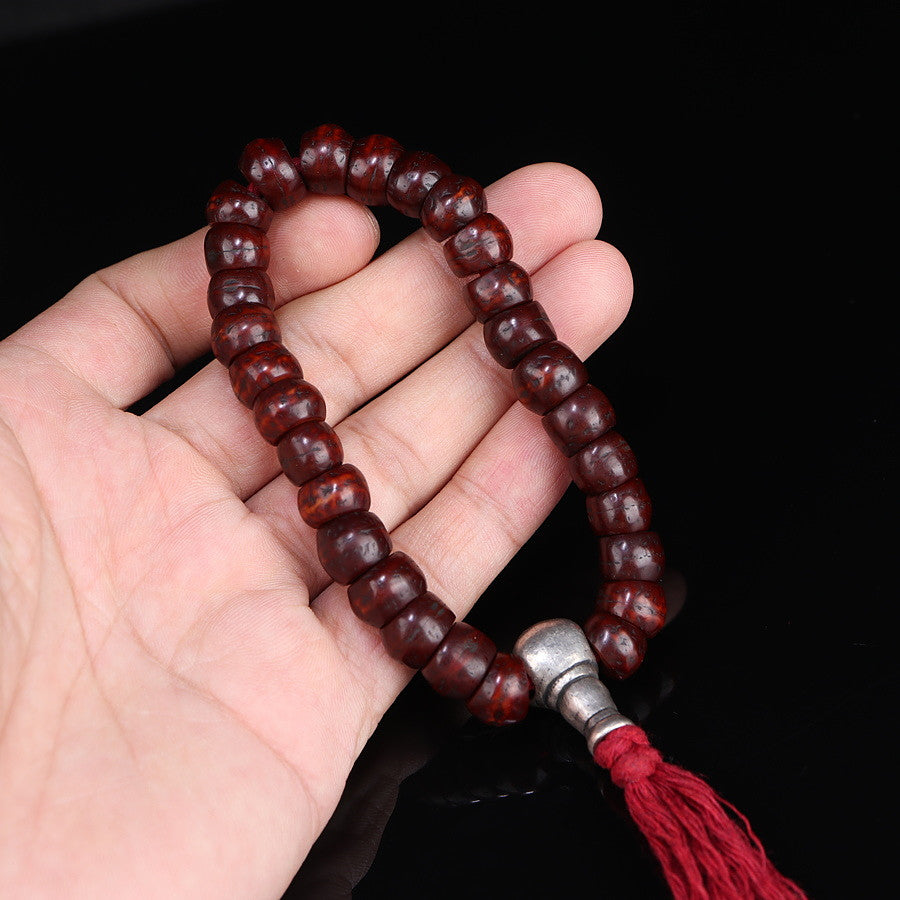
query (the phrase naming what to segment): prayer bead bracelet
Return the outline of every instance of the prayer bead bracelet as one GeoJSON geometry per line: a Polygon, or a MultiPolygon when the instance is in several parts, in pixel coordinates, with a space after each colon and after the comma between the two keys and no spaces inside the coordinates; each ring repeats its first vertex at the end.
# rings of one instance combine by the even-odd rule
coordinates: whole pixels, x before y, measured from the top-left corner
{"type": "Polygon", "coordinates": [[[327,423],[324,397],[305,379],[297,359],[282,345],[272,285],[266,273],[270,253],[267,231],[275,213],[299,201],[308,193],[346,196],[370,206],[390,206],[420,221],[427,234],[441,243],[451,271],[466,282],[467,307],[483,326],[486,347],[499,365],[510,370],[517,400],[541,417],[546,433],[567,459],[574,482],[585,494],[589,523],[599,538],[601,592],[583,628],[602,671],[618,680],[630,676],[643,661],[646,643],[663,625],[667,605],[660,582],[665,559],[658,535],[649,529],[652,506],[629,445],[615,429],[614,410],[605,395],[590,383],[584,362],[558,338],[543,308],[533,299],[529,275],[512,260],[512,239],[506,226],[487,210],[483,188],[471,178],[455,175],[443,161],[425,151],[408,151],[391,138],[376,134],[356,140],[342,128],[328,124],[306,132],[294,157],[280,139],[256,139],[245,147],[238,166],[248,184],[228,180],[216,187],[207,206],[206,263],[211,276],[208,293],[213,354],[227,367],[235,396],[252,411],[261,436],[274,445],[285,476],[298,487],[298,507],[303,521],[317,530],[317,554],[329,578],[347,587],[349,601],[357,617],[379,629],[389,656],[419,670],[439,694],[464,700],[470,712],[484,722],[500,725],[518,721],[525,717],[534,688],[521,658],[500,651],[486,634],[462,621],[428,588],[422,569],[405,553],[394,550],[385,525],[371,510],[368,486],[360,470],[344,461],[340,438],[327,423]]]}
{"type": "Polygon", "coordinates": [[[487,211],[484,190],[470,178],[454,175],[443,161],[424,151],[407,151],[389,137],[376,135],[356,140],[338,126],[324,125],[304,133],[295,158],[281,140],[259,139],[247,145],[239,163],[247,185],[228,180],[216,188],[207,207],[206,261],[211,277],[208,295],[214,355],[227,366],[235,395],[253,412],[260,434],[275,446],[284,473],[298,488],[298,507],[304,521],[317,530],[317,554],[328,576],[346,587],[355,615],[378,628],[390,656],[421,672],[438,694],[461,699],[476,718],[496,726],[522,720],[532,702],[557,711],[583,734],[594,759],[623,791],[628,810],[658,860],[676,899],[765,897],[771,900],[804,900],[803,891],[774,868],[746,818],[699,777],[665,761],[644,732],[619,713],[597,670],[621,680],[637,670],[648,640],[662,627],[667,605],[659,582],[665,560],[658,535],[650,529],[651,504],[629,445],[614,429],[615,417],[608,399],[588,382],[588,370],[572,350],[560,342],[543,308],[533,298],[528,274],[512,261],[512,240],[504,223],[487,211]],[[573,480],[587,496],[588,519],[599,538],[602,588],[594,610],[582,628],[564,618],[537,623],[520,636],[512,653],[501,652],[485,633],[459,620],[427,587],[424,573],[407,554],[393,549],[386,527],[371,510],[367,481],[357,468],[344,462],[340,438],[325,421],[325,403],[281,341],[272,286],[265,272],[270,257],[266,232],[275,212],[301,200],[308,192],[348,196],[367,205],[388,205],[420,221],[427,233],[441,244],[451,271],[466,282],[468,308],[483,327],[486,346],[499,365],[511,370],[516,398],[541,417],[547,434],[568,460],[573,480]]]}

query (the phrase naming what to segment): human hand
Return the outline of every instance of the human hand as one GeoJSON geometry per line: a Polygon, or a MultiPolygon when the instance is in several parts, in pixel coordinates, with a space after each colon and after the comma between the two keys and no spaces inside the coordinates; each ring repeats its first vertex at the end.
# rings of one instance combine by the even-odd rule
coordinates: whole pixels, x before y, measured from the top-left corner
{"type": "MultiPolygon", "coordinates": [[[[279,897],[333,810],[354,759],[412,672],[386,655],[377,632],[352,616],[343,587],[329,583],[316,558],[314,534],[296,514],[295,489],[280,472],[275,452],[256,432],[250,413],[232,396],[225,369],[215,360],[139,417],[126,410],[209,348],[206,276],[200,232],[92,275],[46,312],[0,343],[0,879],[0,895],[279,897]]],[[[508,374],[491,359],[438,246],[420,231],[371,263],[379,236],[371,213],[346,198],[310,197],[274,219],[270,268],[285,343],[323,394],[348,459],[366,473],[374,510],[390,529],[395,548],[409,552],[425,571],[431,588],[461,617],[553,507],[568,483],[568,470],[535,416],[514,402],[508,374]]],[[[595,189],[583,175],[562,165],[543,164],[514,172],[488,189],[489,206],[512,231],[516,261],[533,274],[535,296],[549,313],[561,338],[584,358],[620,324],[632,295],[629,269],[618,251],[595,239],[602,211],[595,189]]]]}

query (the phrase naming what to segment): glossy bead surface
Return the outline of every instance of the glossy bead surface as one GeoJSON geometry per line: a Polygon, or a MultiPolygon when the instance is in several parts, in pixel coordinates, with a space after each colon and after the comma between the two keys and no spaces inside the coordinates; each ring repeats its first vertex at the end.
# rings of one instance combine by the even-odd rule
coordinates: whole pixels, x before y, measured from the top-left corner
{"type": "Polygon", "coordinates": [[[266,269],[270,256],[269,242],[265,232],[248,225],[233,223],[220,223],[211,226],[204,237],[204,252],[208,271],[212,274],[224,270],[251,268],[266,269]]]}
{"type": "Polygon", "coordinates": [[[466,699],[472,695],[485,676],[498,651],[494,642],[478,629],[463,622],[455,622],[421,673],[437,693],[451,698],[466,699]]]}
{"type": "Polygon", "coordinates": [[[259,138],[248,143],[241,156],[239,163],[239,169],[250,184],[258,190],[274,210],[282,210],[303,198],[307,192],[299,172],[283,141],[276,139],[259,138]]]}
{"type": "Polygon", "coordinates": [[[387,199],[390,206],[410,217],[418,217],[427,194],[440,179],[452,173],[448,165],[432,154],[425,151],[405,151],[394,163],[387,184],[387,199]]]}
{"type": "Polygon", "coordinates": [[[279,442],[277,446],[278,457],[283,470],[290,481],[299,486],[311,479],[343,463],[342,445],[339,438],[332,428],[323,421],[309,421],[287,433],[279,442]]]}
{"type": "Polygon", "coordinates": [[[523,661],[519,658],[503,652],[498,652],[482,682],[466,702],[467,709],[478,719],[486,724],[499,726],[513,724],[523,720],[528,712],[532,690],[532,686],[523,661]]]}
{"type": "Polygon", "coordinates": [[[609,431],[571,457],[569,461],[570,471],[577,486],[587,494],[597,494],[606,492],[635,477],[638,471],[637,462],[631,448],[617,431],[609,431]]]}
{"type": "Polygon", "coordinates": [[[444,603],[431,592],[427,592],[412,601],[381,629],[382,640],[389,655],[413,668],[420,668],[425,665],[438,647],[455,621],[455,615],[444,603]]]}
{"type": "Polygon", "coordinates": [[[406,151],[396,140],[383,135],[375,134],[356,140],[351,147],[346,183],[346,194],[353,199],[369,206],[384,206],[388,204],[387,191],[388,178],[398,158],[406,151]]]}
{"type": "Polygon", "coordinates": [[[234,223],[250,225],[263,231],[267,230],[274,216],[274,211],[263,198],[246,187],[233,180],[227,180],[217,186],[207,203],[206,214],[207,221],[210,225],[218,223],[234,223]]]}
{"type": "Polygon", "coordinates": [[[293,355],[280,343],[265,343],[255,345],[234,359],[229,367],[229,375],[233,391],[242,404],[251,408],[261,392],[282,379],[293,378],[302,379],[302,369],[293,355]]]}
{"type": "Polygon", "coordinates": [[[542,423],[549,436],[564,455],[571,456],[610,430],[615,424],[615,416],[613,408],[606,396],[593,385],[587,384],[570,395],[543,416],[542,423]]]}
{"type": "Polygon", "coordinates": [[[528,353],[515,367],[512,378],[513,386],[518,400],[531,411],[542,415],[587,383],[589,375],[585,365],[569,347],[557,341],[551,341],[528,353]]]}
{"type": "Polygon", "coordinates": [[[292,378],[278,381],[259,394],[253,405],[255,423],[259,432],[269,443],[276,444],[291,429],[307,421],[314,420],[324,421],[326,414],[326,407],[323,397],[313,385],[299,378],[292,378]]]}
{"type": "Polygon", "coordinates": [[[217,315],[211,324],[211,348],[217,359],[227,366],[239,355],[251,347],[260,343],[281,341],[281,333],[274,313],[269,307],[259,304],[230,307],[217,315]]]}
{"type": "Polygon", "coordinates": [[[604,612],[596,612],[585,623],[584,630],[601,668],[601,678],[604,673],[619,680],[623,680],[633,674],[642,663],[646,650],[646,636],[638,627],[614,615],[604,612]]]}
{"type": "Polygon", "coordinates": [[[600,572],[605,581],[623,580],[656,581],[661,578],[665,563],[664,552],[658,534],[651,531],[646,531],[627,534],[600,537],[600,572]]]}
{"type": "Polygon", "coordinates": [[[339,195],[344,194],[351,147],[353,143],[353,137],[341,127],[331,124],[325,124],[305,132],[301,137],[298,157],[300,173],[309,191],[318,194],[339,195]]]}
{"type": "Polygon", "coordinates": [[[427,586],[425,576],[417,564],[406,553],[395,551],[356,580],[348,588],[348,599],[355,614],[365,622],[380,628],[402,611],[412,601],[426,592],[427,586]]]}
{"type": "Polygon", "coordinates": [[[451,174],[439,179],[428,193],[423,203],[420,216],[424,229],[434,240],[442,241],[453,235],[465,225],[486,211],[487,205],[483,189],[479,183],[468,177],[451,174]]]}
{"type": "Polygon", "coordinates": [[[646,531],[650,526],[652,510],[651,501],[643,482],[640,478],[633,478],[610,491],[597,495],[587,496],[586,503],[588,518],[592,528],[599,535],[611,535],[642,531],[646,531]]]}
{"type": "Polygon", "coordinates": [[[664,626],[667,605],[664,590],[660,583],[632,580],[608,581],[603,584],[597,603],[597,610],[617,616],[640,628],[649,639],[655,636],[664,626]]]}
{"type": "Polygon", "coordinates": [[[512,368],[528,353],[542,344],[556,339],[556,334],[543,307],[537,302],[532,301],[500,312],[486,321],[483,330],[485,345],[495,360],[504,368],[512,368]]]}
{"type": "Polygon", "coordinates": [[[530,279],[526,271],[519,265],[510,261],[489,269],[481,275],[467,284],[467,304],[471,312],[479,322],[484,322],[492,316],[501,311],[532,300],[532,291],[530,279]]]}
{"type": "Polygon", "coordinates": [[[343,464],[307,481],[299,487],[297,501],[300,514],[306,524],[317,529],[327,522],[345,513],[356,511],[367,511],[370,506],[370,496],[367,483],[361,471],[353,465],[343,464]]]}
{"type": "Polygon", "coordinates": [[[360,577],[366,571],[389,555],[392,548],[391,540],[384,525],[376,515],[367,511],[356,511],[344,514],[321,525],[316,534],[319,560],[328,575],[336,582],[346,585],[360,577]]]}
{"type": "Polygon", "coordinates": [[[450,237],[443,246],[445,257],[453,273],[460,277],[481,273],[491,268],[507,262],[511,259],[513,250],[511,234],[506,227],[497,217],[490,213],[482,213],[450,237]]]}
{"type": "Polygon", "coordinates": [[[273,310],[275,304],[274,291],[271,281],[263,269],[241,269],[239,270],[222,270],[211,276],[207,292],[207,304],[211,317],[214,318],[225,309],[244,304],[250,305],[255,304],[266,306],[273,310]]]}

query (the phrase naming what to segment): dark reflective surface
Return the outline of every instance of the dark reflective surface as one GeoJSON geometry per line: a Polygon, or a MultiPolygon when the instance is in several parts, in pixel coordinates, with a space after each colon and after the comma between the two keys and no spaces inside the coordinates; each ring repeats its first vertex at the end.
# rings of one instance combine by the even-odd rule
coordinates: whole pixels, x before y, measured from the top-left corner
{"type": "MultiPolygon", "coordinates": [[[[218,70],[207,48],[225,45],[247,22],[240,3],[210,3],[193,9],[2,48],[0,87],[4,108],[3,333],[9,332],[93,270],[202,226],[207,195],[225,178],[236,177],[240,149],[253,137],[279,135],[295,148],[303,130],[334,121],[358,137],[378,131],[430,152],[483,185],[528,162],[557,159],[582,169],[600,189],[606,212],[601,236],[624,251],[634,271],[636,296],[626,324],[588,362],[591,379],[614,403],[619,429],[635,452],[670,566],[683,573],[689,591],[682,614],[650,642],[644,668],[616,696],[635,708],[661,751],[707,779],[748,816],[776,864],[817,898],[897,895],[895,742],[890,729],[898,707],[896,560],[897,371],[890,315],[896,303],[895,246],[886,240],[894,209],[885,192],[896,161],[888,158],[888,4],[853,4],[805,13],[780,5],[740,14],[714,3],[693,4],[654,16],[603,5],[601,28],[581,28],[571,12],[534,19],[461,9],[457,28],[405,34],[403,54],[373,29],[342,36],[341,67],[377,72],[375,93],[346,87],[334,68],[333,12],[305,10],[265,35],[266,91],[256,71],[218,70]],[[464,71],[498,50],[498,34],[517,51],[502,103],[473,96],[448,115],[452,77],[436,79],[421,52],[464,71]],[[209,83],[223,95],[221,111],[212,107],[209,83]],[[458,36],[475,35],[467,60],[458,36]]],[[[573,733],[540,714],[506,731],[469,721],[461,704],[434,697],[418,679],[387,717],[347,785],[347,797],[286,896],[380,898],[592,896],[625,900],[666,896],[646,851],[573,733]]],[[[550,615],[588,616],[596,586],[596,543],[574,490],[466,618],[507,650],[524,627],[550,615]]],[[[391,209],[379,212],[386,247],[414,226],[391,209]]]]}

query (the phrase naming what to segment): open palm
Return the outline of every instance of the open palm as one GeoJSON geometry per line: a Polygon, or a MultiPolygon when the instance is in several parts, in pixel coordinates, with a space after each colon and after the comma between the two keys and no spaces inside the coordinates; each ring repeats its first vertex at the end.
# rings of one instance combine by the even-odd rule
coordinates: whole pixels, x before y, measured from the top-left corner
{"type": "MultiPolygon", "coordinates": [[[[317,562],[313,534],[296,513],[295,488],[280,474],[275,451],[257,435],[249,412],[232,396],[226,372],[215,360],[140,417],[126,410],[209,347],[202,231],[89,277],[55,305],[0,345],[0,896],[154,896],[279,897],[337,804],[345,778],[377,722],[412,673],[386,655],[376,631],[354,618],[342,587],[330,583],[317,562]]],[[[285,343],[324,395],[347,458],[367,474],[374,510],[425,572],[431,588],[461,617],[547,514],[569,482],[566,467],[533,415],[514,404],[508,376],[489,356],[437,245],[419,232],[373,262],[378,230],[371,213],[345,198],[310,197],[277,218],[271,230],[273,279],[285,343]]],[[[489,204],[513,232],[516,261],[532,273],[536,298],[548,309],[561,339],[585,357],[618,325],[632,296],[629,271],[620,253],[594,238],[600,223],[600,199],[584,175],[562,165],[544,164],[517,171],[488,189],[489,204]]]]}

